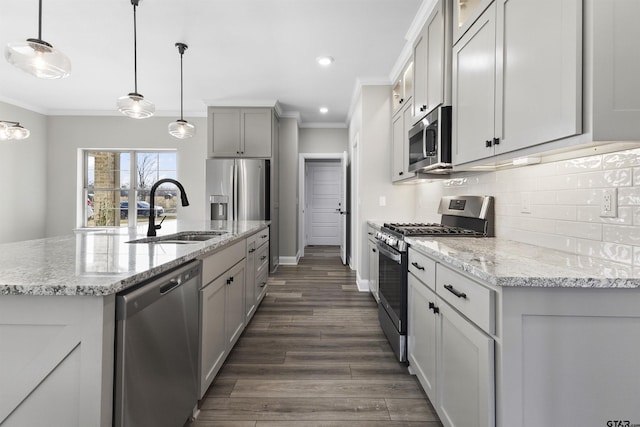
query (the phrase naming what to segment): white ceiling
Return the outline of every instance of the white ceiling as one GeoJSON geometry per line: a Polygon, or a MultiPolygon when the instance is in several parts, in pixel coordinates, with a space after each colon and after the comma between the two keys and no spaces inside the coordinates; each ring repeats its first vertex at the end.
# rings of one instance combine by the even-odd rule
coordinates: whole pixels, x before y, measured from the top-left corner
{"type": "MultiPolygon", "coordinates": [[[[157,116],[179,116],[180,79],[179,56],[175,42],[185,42],[189,47],[184,56],[184,116],[206,116],[206,105],[273,105],[277,100],[285,114],[298,115],[302,125],[345,125],[357,83],[387,83],[403,50],[407,48],[407,34],[423,0],[143,0],[137,8],[138,42],[138,92],[156,104],[157,116]],[[332,55],[336,62],[330,68],[320,68],[314,59],[321,55],[332,55]],[[328,106],[329,114],[319,114],[319,106],[328,106]]],[[[133,7],[130,0],[43,0],[42,38],[67,55],[72,62],[72,75],[62,80],[39,80],[0,60],[0,100],[51,115],[118,115],[115,104],[117,98],[133,91],[133,7]]],[[[0,5],[0,45],[38,37],[38,0],[1,0],[0,5]]]]}

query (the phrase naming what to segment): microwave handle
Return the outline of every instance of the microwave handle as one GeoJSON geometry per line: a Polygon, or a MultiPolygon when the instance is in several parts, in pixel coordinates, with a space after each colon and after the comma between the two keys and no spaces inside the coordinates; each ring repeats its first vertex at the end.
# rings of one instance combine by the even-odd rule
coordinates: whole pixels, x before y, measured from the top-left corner
{"type": "Polygon", "coordinates": [[[427,156],[426,143],[427,126],[425,126],[423,127],[422,136],[422,150],[423,158],[424,160],[427,156]]]}

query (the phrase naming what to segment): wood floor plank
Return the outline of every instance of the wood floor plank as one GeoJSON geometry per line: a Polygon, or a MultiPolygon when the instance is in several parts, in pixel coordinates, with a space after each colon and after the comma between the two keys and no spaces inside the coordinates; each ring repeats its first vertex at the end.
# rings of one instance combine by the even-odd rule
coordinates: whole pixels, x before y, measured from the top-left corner
{"type": "Polygon", "coordinates": [[[414,379],[409,378],[405,380],[390,379],[344,380],[251,380],[240,379],[236,381],[231,397],[267,397],[271,398],[298,397],[308,397],[321,398],[332,397],[383,398],[391,396],[395,398],[412,399],[423,399],[423,393],[419,385],[414,379]]]}
{"type": "Polygon", "coordinates": [[[415,377],[409,374],[406,364],[398,362],[379,325],[376,303],[371,294],[358,291],[354,272],[340,262],[338,247],[305,247],[305,255],[297,266],[280,266],[275,274],[268,276],[269,290],[203,399],[199,402],[200,414],[188,427],[397,427],[403,426],[442,427],[432,406],[415,377]]]}
{"type": "Polygon", "coordinates": [[[210,420],[338,420],[344,421],[355,420],[390,420],[390,416],[384,399],[334,398],[257,398],[233,398],[229,399],[219,398],[207,399],[202,406],[199,418],[203,421],[210,420]]]}

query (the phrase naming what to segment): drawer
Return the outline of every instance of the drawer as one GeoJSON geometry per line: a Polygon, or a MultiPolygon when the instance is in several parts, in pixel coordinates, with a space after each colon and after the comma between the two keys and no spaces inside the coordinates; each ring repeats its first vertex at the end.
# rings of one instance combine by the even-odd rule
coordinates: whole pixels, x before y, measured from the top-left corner
{"type": "Polygon", "coordinates": [[[374,227],[370,225],[368,225],[367,232],[367,236],[369,240],[375,243],[375,237],[376,233],[378,230],[374,227]]]}
{"type": "Polygon", "coordinates": [[[255,234],[256,238],[256,247],[259,247],[269,240],[269,229],[268,227],[262,230],[261,230],[255,234]]]}
{"type": "Polygon", "coordinates": [[[447,302],[483,330],[490,334],[495,334],[495,302],[496,296],[494,291],[463,275],[438,263],[436,273],[436,292],[438,296],[447,302]]]}
{"type": "Polygon", "coordinates": [[[259,247],[256,252],[255,264],[256,266],[256,278],[263,270],[268,272],[269,254],[269,246],[270,245],[266,244],[259,247]]]}
{"type": "Polygon", "coordinates": [[[408,259],[408,266],[409,270],[412,274],[426,285],[433,291],[436,292],[436,262],[413,249],[409,248],[408,259]]]}
{"type": "Polygon", "coordinates": [[[202,286],[206,286],[210,282],[225,272],[240,261],[245,258],[246,252],[246,241],[244,239],[223,249],[222,250],[204,258],[203,257],[202,276],[202,286]]]}

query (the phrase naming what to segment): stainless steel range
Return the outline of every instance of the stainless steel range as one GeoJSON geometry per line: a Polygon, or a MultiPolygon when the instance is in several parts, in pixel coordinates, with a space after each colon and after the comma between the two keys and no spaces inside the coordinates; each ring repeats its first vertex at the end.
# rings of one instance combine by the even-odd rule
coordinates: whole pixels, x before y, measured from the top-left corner
{"type": "Polygon", "coordinates": [[[376,235],[377,245],[379,253],[379,320],[382,328],[399,360],[406,361],[407,306],[407,286],[408,262],[406,237],[430,236],[443,237],[494,237],[494,198],[489,196],[449,196],[441,199],[438,211],[442,216],[441,223],[386,223],[376,235]]]}

